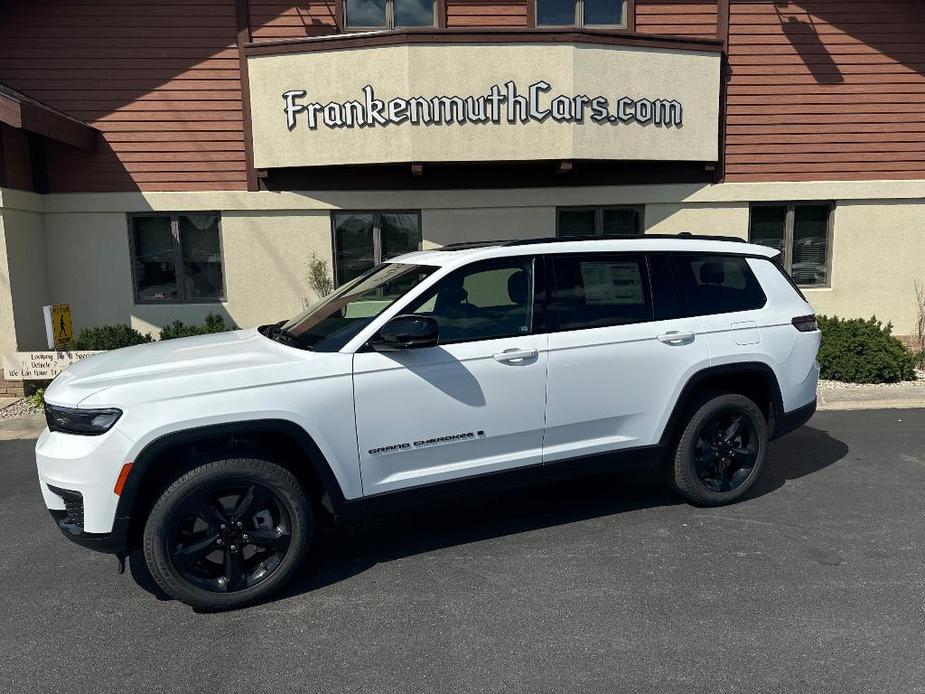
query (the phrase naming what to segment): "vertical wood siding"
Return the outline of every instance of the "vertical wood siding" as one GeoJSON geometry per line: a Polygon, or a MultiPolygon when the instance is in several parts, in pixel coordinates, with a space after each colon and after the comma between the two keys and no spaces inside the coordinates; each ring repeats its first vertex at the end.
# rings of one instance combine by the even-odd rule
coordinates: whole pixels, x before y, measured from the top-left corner
{"type": "Polygon", "coordinates": [[[921,0],[884,0],[876,3],[859,0],[798,0],[779,7],[769,1],[733,0],[731,7],[730,44],[731,81],[729,85],[726,160],[726,176],[729,181],[925,179],[925,11],[921,0]]]}
{"type": "Polygon", "coordinates": [[[684,36],[690,38],[715,38],[717,33],[717,2],[708,0],[636,0],[636,30],[641,33],[684,36]]]}
{"type": "Polygon", "coordinates": [[[52,192],[152,190],[240,190],[246,187],[240,80],[234,3],[228,0],[46,0],[39,2],[0,1],[0,81],[98,128],[104,136],[97,153],[90,153],[54,142],[48,142],[49,187],[52,192]]]}

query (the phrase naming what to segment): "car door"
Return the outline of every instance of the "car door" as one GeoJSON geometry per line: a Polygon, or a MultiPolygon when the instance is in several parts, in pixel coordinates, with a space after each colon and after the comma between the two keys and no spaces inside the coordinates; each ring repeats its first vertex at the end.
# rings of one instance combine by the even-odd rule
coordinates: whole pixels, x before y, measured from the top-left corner
{"type": "Polygon", "coordinates": [[[550,297],[548,319],[550,333],[548,345],[547,418],[543,460],[549,462],[657,444],[672,403],[696,366],[708,364],[709,354],[698,320],[684,315],[666,259],[654,256],[651,261],[639,253],[580,253],[552,256],[549,260],[550,297]]]}
{"type": "Polygon", "coordinates": [[[360,465],[365,495],[369,495],[541,463],[546,385],[546,335],[541,332],[534,307],[539,284],[534,257],[513,257],[469,264],[445,277],[399,313],[415,313],[430,316],[439,324],[439,346],[386,352],[363,348],[354,355],[355,408],[360,465]]]}

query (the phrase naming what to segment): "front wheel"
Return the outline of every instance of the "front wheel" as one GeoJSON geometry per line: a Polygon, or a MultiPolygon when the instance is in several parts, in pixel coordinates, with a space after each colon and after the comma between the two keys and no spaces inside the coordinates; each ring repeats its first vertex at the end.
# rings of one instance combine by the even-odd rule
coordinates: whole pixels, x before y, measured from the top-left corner
{"type": "Polygon", "coordinates": [[[768,444],[768,428],[763,412],[752,400],[740,394],[719,394],[704,401],[693,410],[677,442],[670,472],[671,481],[676,490],[687,499],[699,505],[716,506],[731,503],[742,497],[756,481],[766,457],[768,444]]]}
{"type": "Polygon", "coordinates": [[[195,468],[172,483],[155,503],[144,528],[144,553],[149,570],[161,588],[173,597],[195,608],[213,610],[237,608],[265,598],[283,586],[299,568],[313,536],[313,518],[309,499],[291,473],[275,463],[258,459],[221,459],[195,468]]]}

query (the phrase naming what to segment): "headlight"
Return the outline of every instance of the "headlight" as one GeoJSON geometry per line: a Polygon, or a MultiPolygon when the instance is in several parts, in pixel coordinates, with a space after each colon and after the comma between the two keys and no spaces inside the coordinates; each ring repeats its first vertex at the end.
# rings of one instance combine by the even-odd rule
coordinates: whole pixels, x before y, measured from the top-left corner
{"type": "Polygon", "coordinates": [[[45,403],[45,416],[50,431],[82,435],[99,435],[109,430],[121,416],[122,411],[114,408],[108,409],[76,409],[50,405],[45,403]]]}

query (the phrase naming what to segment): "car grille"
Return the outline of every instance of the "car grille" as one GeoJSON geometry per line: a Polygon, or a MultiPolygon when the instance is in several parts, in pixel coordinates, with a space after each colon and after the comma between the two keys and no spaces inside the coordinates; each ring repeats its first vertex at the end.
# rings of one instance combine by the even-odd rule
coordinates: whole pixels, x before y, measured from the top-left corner
{"type": "Polygon", "coordinates": [[[84,501],[81,493],[75,491],[67,490],[48,485],[49,490],[60,497],[64,500],[67,522],[78,527],[82,528],[84,523],[84,501]]]}

